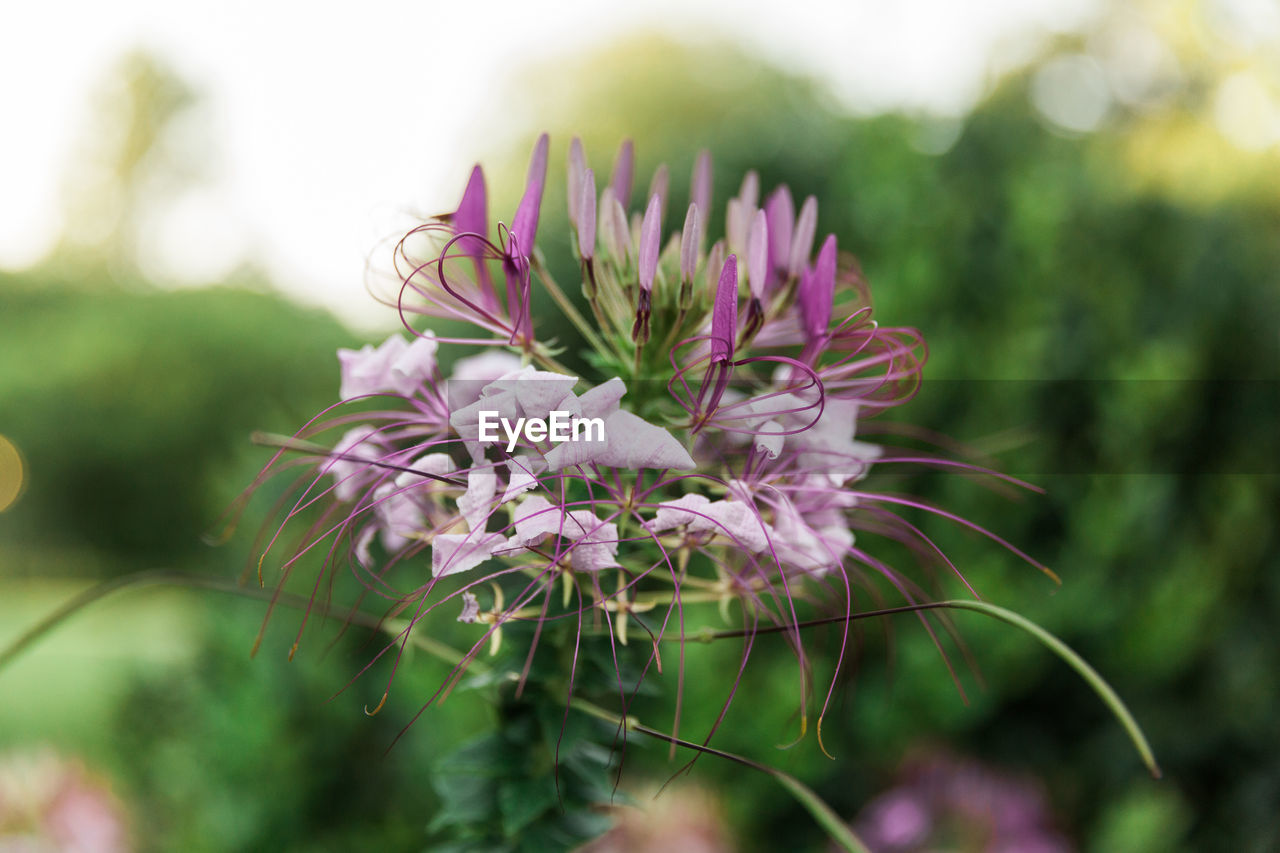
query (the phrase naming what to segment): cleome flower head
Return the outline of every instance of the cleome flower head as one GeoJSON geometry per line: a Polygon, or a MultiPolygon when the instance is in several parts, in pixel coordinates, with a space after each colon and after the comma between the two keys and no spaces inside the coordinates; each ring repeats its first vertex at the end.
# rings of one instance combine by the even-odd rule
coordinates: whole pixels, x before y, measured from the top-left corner
{"type": "MultiPolygon", "coordinates": [[[[726,617],[748,639],[763,629],[786,634],[800,663],[802,724],[811,690],[800,623],[804,614],[853,616],[857,588],[915,605],[928,597],[920,585],[876,555],[875,541],[901,541],[939,565],[951,564],[923,533],[898,514],[904,508],[933,512],[980,531],[966,520],[907,497],[863,488],[873,467],[894,464],[960,465],[921,452],[894,451],[860,436],[870,418],[908,401],[916,391],[927,350],[917,330],[878,326],[856,260],[820,229],[818,203],[780,186],[763,195],[759,176],[749,171],[735,196],[721,203],[725,233],[710,232],[717,215],[710,154],[697,155],[686,205],[673,203],[669,169],[660,167],[644,196],[636,194],[634,148],[625,142],[608,179],[595,175],[579,139],[568,148],[567,212],[580,285],[572,295],[553,278],[537,242],[549,147],[545,134],[535,145],[522,198],[507,225],[491,216],[483,170],[475,166],[457,209],[415,229],[395,246],[396,304],[407,327],[377,347],[339,351],[342,401],[299,432],[267,467],[268,474],[284,466],[287,449],[304,449],[306,472],[266,551],[275,549],[286,529],[304,528],[281,562],[286,576],[311,552],[323,554],[322,572],[352,571],[392,612],[410,614],[400,635],[383,650],[398,655],[418,622],[441,606],[476,633],[458,673],[514,623],[533,624],[530,661],[546,625],[573,625],[577,641],[632,646],[640,630],[643,673],[663,666],[663,642],[686,640],[726,617]],[[466,322],[474,332],[454,337],[419,326],[416,316],[466,322]],[[547,290],[561,315],[531,316],[534,287],[547,290]]],[[[618,682],[624,712],[631,688],[618,682]]]]}

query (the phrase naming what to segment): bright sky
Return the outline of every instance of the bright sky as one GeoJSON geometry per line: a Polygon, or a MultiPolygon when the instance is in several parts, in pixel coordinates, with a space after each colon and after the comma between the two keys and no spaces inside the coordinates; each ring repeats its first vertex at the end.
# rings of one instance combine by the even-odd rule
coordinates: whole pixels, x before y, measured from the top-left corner
{"type": "Polygon", "coordinates": [[[658,0],[646,4],[577,0],[315,4],[230,0],[217,3],[127,0],[104,3],[45,1],[10,5],[0,35],[0,113],[6,125],[0,144],[0,267],[19,268],[41,258],[59,230],[60,178],[84,122],[90,92],[121,54],[139,46],[159,54],[204,95],[213,124],[211,183],[186,197],[156,228],[153,269],[173,281],[210,281],[248,255],[258,258],[291,295],[332,308],[349,323],[367,327],[387,318],[361,288],[366,254],[398,224],[401,211],[448,209],[457,199],[483,130],[475,107],[525,64],[576,51],[639,29],[664,31],[687,41],[718,38],[736,41],[783,66],[824,80],[850,107],[865,111],[903,107],[960,113],[980,95],[993,50],[1036,45],[1045,33],[1079,26],[1098,12],[1099,0],[849,0],[708,0],[658,0]]]}

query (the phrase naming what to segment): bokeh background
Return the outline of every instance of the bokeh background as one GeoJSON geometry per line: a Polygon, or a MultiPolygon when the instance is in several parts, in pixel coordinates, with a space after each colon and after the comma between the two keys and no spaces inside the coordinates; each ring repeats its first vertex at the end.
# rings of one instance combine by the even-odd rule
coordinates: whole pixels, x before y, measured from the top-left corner
{"type": "MultiPolygon", "coordinates": [[[[780,765],[813,785],[843,816],[868,822],[868,808],[939,762],[980,769],[1036,799],[1057,839],[1083,851],[1280,850],[1280,7],[1269,1],[485,6],[431,10],[377,3],[339,17],[238,7],[180,10],[146,3],[17,11],[19,26],[6,27],[0,164],[0,645],[92,584],[162,568],[234,580],[252,563],[253,535],[267,507],[254,505],[233,532],[222,515],[268,452],[248,440],[254,430],[288,432],[337,396],[335,348],[381,337],[397,322],[363,288],[364,265],[414,216],[452,209],[473,161],[491,172],[498,215],[513,209],[528,147],[541,130],[552,133],[554,176],[573,133],[601,169],[623,137],[634,137],[643,174],[666,161],[679,199],[698,147],[715,153],[717,199],[729,197],[745,168],[819,198],[823,225],[856,253],[887,324],[917,325],[932,348],[924,391],[903,415],[1047,489],[1021,498],[977,487],[965,477],[920,474],[896,485],[960,510],[1031,552],[1062,575],[1061,588],[986,543],[927,517],[918,519],[989,599],[1029,615],[1084,653],[1130,703],[1156,749],[1165,779],[1148,779],[1121,731],[1084,685],[1060,661],[1006,626],[956,617],[983,677],[965,674],[963,702],[935,648],[910,620],[869,630],[825,730],[826,759],[811,738],[780,752],[793,733],[794,661],[781,643],[763,645],[716,745],[780,765]]],[[[314,632],[286,659],[297,621],[283,614],[270,627],[257,658],[248,656],[264,612],[261,600],[169,587],[126,589],[75,616],[0,670],[0,835],[90,833],[104,850],[424,850],[439,803],[432,761],[492,721],[479,695],[459,695],[425,715],[387,750],[445,671],[414,658],[375,717],[361,713],[382,695],[377,675],[341,691],[373,648],[355,633],[314,632]]],[[[610,849],[825,850],[811,819],[768,780],[707,759],[652,806],[650,794],[673,769],[663,749],[636,748],[621,787],[655,811],[610,849]]],[[[688,704],[713,714],[733,650],[691,656],[688,704]]],[[[568,258],[560,178],[545,201],[548,252],[568,258]]]]}

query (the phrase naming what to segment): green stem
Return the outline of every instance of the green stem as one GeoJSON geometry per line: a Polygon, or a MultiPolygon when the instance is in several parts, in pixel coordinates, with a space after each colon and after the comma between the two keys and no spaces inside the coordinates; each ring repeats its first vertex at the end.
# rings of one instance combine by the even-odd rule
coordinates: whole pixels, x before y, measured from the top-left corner
{"type": "Polygon", "coordinates": [[[779,769],[736,754],[691,742],[644,725],[630,716],[626,720],[586,700],[574,697],[569,704],[576,709],[609,723],[685,749],[708,754],[763,772],[772,777],[806,809],[815,820],[842,849],[851,853],[871,853],[866,846],[831,807],[812,790],[795,777],[779,769]]]}
{"type": "MultiPolygon", "coordinates": [[[[25,631],[0,652],[0,671],[55,627],[89,605],[118,590],[137,586],[170,585],[204,589],[300,608],[313,606],[328,614],[340,615],[348,622],[377,630],[393,630],[383,619],[357,610],[337,611],[301,596],[246,587],[224,580],[166,570],[155,570],[114,578],[85,590],[25,631]]],[[[1126,705],[1104,678],[1074,650],[1037,624],[1013,611],[982,601],[950,600],[854,614],[851,618],[856,619],[933,609],[971,610],[1005,622],[1029,634],[1067,663],[1097,694],[1122,725],[1153,777],[1162,775],[1148,741],[1126,705]]],[[[845,850],[861,853],[867,849],[832,810],[815,793],[797,779],[777,769],[734,754],[688,742],[643,725],[629,717],[626,728],[677,746],[715,755],[772,775],[845,850]]],[[[460,652],[428,637],[411,634],[409,640],[415,647],[455,665],[465,658],[460,652]]],[[[573,707],[621,726],[623,719],[580,698],[573,698],[573,707]]],[[[773,626],[755,631],[759,634],[847,621],[843,616],[808,621],[792,626],[773,626]]],[[[704,632],[688,639],[695,642],[743,636],[742,631],[704,632]]],[[[483,663],[474,660],[471,665],[483,668],[483,663]]]]}
{"type": "MultiPolygon", "coordinates": [[[[264,601],[274,600],[281,605],[302,609],[312,606],[327,615],[339,615],[348,622],[372,629],[398,633],[398,628],[375,616],[356,610],[339,611],[301,596],[242,586],[225,580],[167,570],[156,570],[135,573],[102,582],[77,595],[26,631],[0,653],[0,670],[61,623],[89,605],[120,589],[157,585],[167,585],[203,589],[264,601]]],[[[632,717],[624,721],[627,729],[683,748],[714,755],[770,775],[807,810],[841,848],[852,853],[869,853],[868,849],[833,810],[814,792],[793,776],[780,770],[736,754],[686,741],[643,725],[632,717]]],[[[452,665],[460,663],[466,656],[448,645],[424,636],[411,633],[409,640],[412,645],[452,665]]],[[[584,699],[574,697],[570,703],[572,707],[617,726],[624,726],[622,718],[584,699]]],[[[488,666],[474,659],[470,666],[483,673],[488,666]]]]}
{"type": "Polygon", "coordinates": [[[1161,778],[1161,772],[1151,748],[1142,730],[1121,698],[1101,675],[1077,653],[1058,638],[1030,620],[1010,610],[983,601],[956,600],[939,603],[952,609],[969,610],[985,614],[1022,630],[1038,640],[1063,660],[1082,678],[1090,685],[1122,725],[1154,778],[1161,778]]]}
{"type": "Polygon", "coordinates": [[[550,274],[540,256],[536,255],[531,260],[531,266],[538,276],[561,310],[588,342],[594,351],[601,352],[605,349],[602,342],[573,303],[550,274]]]}
{"type": "MultiPolygon", "coordinates": [[[[1095,692],[1122,725],[1144,763],[1154,778],[1161,778],[1161,772],[1149,743],[1127,706],[1105,679],[1077,653],[1062,641],[1032,621],[1012,611],[983,601],[965,600],[948,600],[939,602],[930,602],[856,613],[848,617],[838,616],[805,621],[794,624],[762,627],[749,632],[743,630],[703,631],[690,634],[685,640],[707,643],[718,639],[740,638],[749,633],[756,635],[780,632],[857,620],[937,609],[968,610],[981,613],[1019,628],[1039,641],[1066,662],[1095,692]]],[[[680,637],[672,637],[672,641],[681,641],[680,637]]]]}

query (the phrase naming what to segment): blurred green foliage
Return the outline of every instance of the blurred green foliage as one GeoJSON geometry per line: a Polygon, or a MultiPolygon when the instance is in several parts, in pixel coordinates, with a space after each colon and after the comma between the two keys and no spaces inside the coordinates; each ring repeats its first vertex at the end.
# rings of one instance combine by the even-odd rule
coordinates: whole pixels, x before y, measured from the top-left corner
{"type": "MultiPolygon", "coordinates": [[[[1271,850],[1280,845],[1273,804],[1280,802],[1279,673],[1280,545],[1273,395],[1280,358],[1280,195],[1254,191],[1199,205],[1135,177],[1127,143],[1148,119],[1134,113],[1093,136],[1066,138],[1046,127],[1027,102],[1028,74],[1013,75],[960,126],[943,154],[924,154],[919,140],[938,130],[927,120],[843,116],[812,83],[783,76],[749,58],[643,41],[585,61],[544,117],[560,143],[579,132],[600,172],[622,134],[636,136],[642,173],[669,161],[678,203],[697,147],[715,149],[717,200],[728,198],[746,167],[820,200],[820,223],[864,264],[881,322],[921,327],[933,351],[924,390],[903,418],[983,450],[1047,488],[1045,497],[986,490],[964,477],[937,473],[887,476],[879,483],[938,501],[1023,547],[1063,576],[1061,589],[986,541],[928,517],[914,518],[986,597],[1036,619],[1076,648],[1116,685],[1147,730],[1167,778],[1146,780],[1121,731],[1088,690],[1044,650],[1007,628],[964,613],[954,618],[983,675],[982,685],[961,666],[966,706],[925,633],[907,617],[863,626],[822,734],[837,762],[823,758],[812,736],[781,752],[796,733],[798,671],[778,638],[762,638],[715,745],[778,764],[802,778],[848,816],[887,784],[905,751],[928,740],[1041,777],[1066,832],[1086,850],[1271,850]],[[1245,393],[1226,380],[1260,380],[1245,393]]],[[[209,553],[196,544],[263,455],[245,448],[250,429],[291,430],[334,397],[334,347],[351,341],[334,321],[260,294],[226,289],[161,294],[38,269],[0,282],[2,431],[28,456],[31,486],[0,524],[6,574],[114,572],[157,564],[215,566],[228,577],[239,572],[247,544],[209,553]]],[[[324,659],[317,640],[284,665],[285,634],[268,636],[262,661],[245,662],[253,621],[218,617],[197,657],[142,672],[106,749],[137,810],[141,834],[159,849],[418,849],[438,803],[426,768],[463,735],[489,726],[475,695],[462,694],[421,718],[384,760],[381,752],[444,672],[416,658],[378,718],[359,713],[382,692],[377,675],[325,705],[375,648],[353,637],[324,659]]],[[[811,820],[767,778],[703,757],[694,774],[722,794],[734,837],[746,849],[824,849],[811,820]]],[[[697,739],[712,725],[742,651],[731,643],[690,650],[682,734],[697,739]]],[[[561,193],[549,192],[542,223],[554,261],[571,278],[561,193]]],[[[633,739],[626,773],[662,779],[680,765],[633,739]]],[[[670,721],[670,695],[638,707],[645,722],[670,721]]],[[[816,659],[830,661],[840,637],[814,632],[816,659]]],[[[939,589],[959,593],[955,579],[937,578],[939,589]]],[[[530,77],[531,99],[546,77],[530,77]]]]}
{"type": "Polygon", "coordinates": [[[89,551],[91,568],[105,559],[112,563],[101,574],[145,568],[202,554],[201,535],[217,530],[219,515],[252,475],[248,438],[254,429],[294,430],[335,395],[334,348],[353,340],[332,317],[296,308],[278,297],[232,288],[163,292],[86,279],[80,272],[13,274],[0,279],[0,312],[5,318],[5,334],[0,337],[0,397],[5,403],[1,429],[26,456],[29,488],[7,515],[0,536],[9,574],[87,574],[67,556],[89,551]]]}

